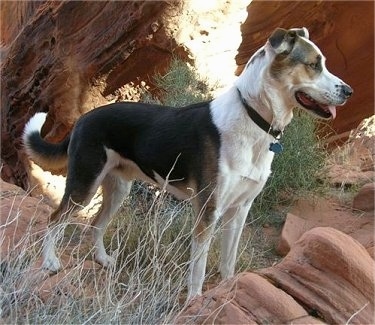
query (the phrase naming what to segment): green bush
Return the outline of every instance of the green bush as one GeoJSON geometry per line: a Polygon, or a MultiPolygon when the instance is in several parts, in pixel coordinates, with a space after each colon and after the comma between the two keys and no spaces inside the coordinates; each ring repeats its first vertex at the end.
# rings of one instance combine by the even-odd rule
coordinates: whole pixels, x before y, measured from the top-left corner
{"type": "Polygon", "coordinates": [[[157,74],[154,78],[157,88],[161,90],[161,94],[160,98],[154,98],[148,93],[144,94],[143,100],[150,102],[158,102],[168,106],[179,107],[211,99],[210,88],[206,80],[204,79],[187,63],[178,59],[172,59],[168,72],[164,75],[157,74]]]}
{"type": "Polygon", "coordinates": [[[297,198],[324,190],[324,184],[318,179],[317,174],[322,169],[326,156],[326,151],[316,132],[317,125],[318,121],[307,113],[303,111],[297,111],[290,125],[288,125],[282,137],[281,142],[284,148],[281,154],[276,154],[272,166],[272,173],[260,195],[256,198],[251,211],[252,218],[258,218],[260,222],[277,222],[282,221],[277,215],[278,208],[287,207],[297,198]],[[277,220],[271,220],[274,216],[277,220]]]}

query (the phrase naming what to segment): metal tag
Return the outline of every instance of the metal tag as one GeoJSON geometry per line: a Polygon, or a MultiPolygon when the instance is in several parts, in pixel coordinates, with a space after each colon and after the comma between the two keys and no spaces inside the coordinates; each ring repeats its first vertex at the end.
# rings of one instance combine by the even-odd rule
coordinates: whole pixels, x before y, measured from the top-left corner
{"type": "Polygon", "coordinates": [[[277,154],[281,153],[283,150],[283,146],[278,142],[274,142],[276,143],[271,143],[269,149],[271,151],[277,154]]]}

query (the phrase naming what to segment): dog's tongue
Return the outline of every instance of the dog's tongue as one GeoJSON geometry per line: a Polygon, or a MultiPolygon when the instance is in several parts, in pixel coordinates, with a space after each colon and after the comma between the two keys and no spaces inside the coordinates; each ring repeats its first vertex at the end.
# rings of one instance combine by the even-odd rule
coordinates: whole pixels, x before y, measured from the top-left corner
{"type": "Polygon", "coordinates": [[[332,116],[332,119],[335,119],[336,117],[336,107],[331,105],[327,107],[329,108],[328,109],[332,116]]]}

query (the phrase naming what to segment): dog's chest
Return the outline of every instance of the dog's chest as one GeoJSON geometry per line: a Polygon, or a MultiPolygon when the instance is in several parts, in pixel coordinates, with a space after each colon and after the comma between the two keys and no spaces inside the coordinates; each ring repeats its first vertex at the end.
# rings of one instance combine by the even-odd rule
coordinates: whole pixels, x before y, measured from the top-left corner
{"type": "Polygon", "coordinates": [[[266,150],[258,150],[258,146],[244,148],[239,146],[228,146],[221,150],[221,154],[219,166],[218,184],[217,191],[217,202],[224,210],[229,207],[237,206],[252,201],[260,192],[264,186],[271,172],[271,165],[273,158],[273,153],[266,150]]]}

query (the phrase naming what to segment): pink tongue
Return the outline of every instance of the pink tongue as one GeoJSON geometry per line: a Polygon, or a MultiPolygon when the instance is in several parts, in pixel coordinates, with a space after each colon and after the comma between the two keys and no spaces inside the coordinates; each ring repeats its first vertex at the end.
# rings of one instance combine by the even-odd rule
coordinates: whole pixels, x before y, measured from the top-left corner
{"type": "Polygon", "coordinates": [[[328,108],[332,116],[332,119],[335,119],[336,117],[336,107],[334,106],[328,106],[328,108]]]}

